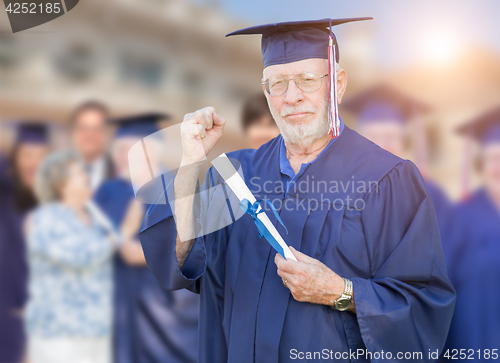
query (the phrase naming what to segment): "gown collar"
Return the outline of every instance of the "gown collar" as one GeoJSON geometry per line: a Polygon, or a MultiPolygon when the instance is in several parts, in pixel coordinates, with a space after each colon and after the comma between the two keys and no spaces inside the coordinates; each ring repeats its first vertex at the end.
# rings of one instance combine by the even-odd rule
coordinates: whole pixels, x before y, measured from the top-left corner
{"type": "MultiPolygon", "coordinates": [[[[280,170],[282,174],[286,175],[292,179],[294,178],[295,174],[291,165],[289,161],[286,156],[286,148],[283,137],[280,134],[280,145],[279,156],[280,170]]],[[[298,174],[303,173],[308,166],[312,164],[322,155],[334,144],[336,140],[338,140],[344,129],[344,124],[341,119],[340,135],[336,138],[333,138],[315,159],[311,162],[302,164],[301,169],[298,174]]]]}

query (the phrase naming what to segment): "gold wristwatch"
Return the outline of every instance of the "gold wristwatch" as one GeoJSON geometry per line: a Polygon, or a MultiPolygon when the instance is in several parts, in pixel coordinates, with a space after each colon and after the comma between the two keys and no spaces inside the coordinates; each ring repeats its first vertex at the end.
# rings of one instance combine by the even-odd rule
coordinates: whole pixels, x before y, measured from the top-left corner
{"type": "Polygon", "coordinates": [[[344,278],[343,278],[345,285],[344,291],[340,298],[333,302],[332,308],[339,311],[343,311],[347,310],[350,306],[352,301],[353,288],[352,281],[348,279],[344,278]]]}

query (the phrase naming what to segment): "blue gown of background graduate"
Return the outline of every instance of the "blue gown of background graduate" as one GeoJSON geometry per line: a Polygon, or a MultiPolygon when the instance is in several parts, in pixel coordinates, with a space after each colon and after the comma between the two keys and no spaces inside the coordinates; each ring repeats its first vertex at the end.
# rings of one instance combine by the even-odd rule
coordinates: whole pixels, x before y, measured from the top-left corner
{"type": "MultiPolygon", "coordinates": [[[[188,291],[169,292],[164,289],[147,266],[141,267],[129,266],[118,253],[114,259],[115,277],[115,311],[114,348],[115,362],[122,363],[196,362],[198,336],[199,296],[188,291]]],[[[119,229],[130,202],[135,198],[131,183],[120,178],[115,178],[104,183],[96,193],[95,200],[101,208],[119,229]]],[[[157,121],[155,117],[134,118],[118,120],[122,125],[115,135],[116,138],[129,136],[138,137],[146,136],[159,130],[151,120],[157,121]]]]}
{"type": "MultiPolygon", "coordinates": [[[[13,311],[21,312],[24,307],[28,297],[27,291],[28,273],[26,258],[26,249],[23,231],[23,225],[26,214],[36,203],[30,191],[21,189],[20,182],[12,176],[12,167],[5,157],[1,155],[0,160],[0,363],[14,363],[21,362],[24,357],[26,340],[23,321],[19,316],[13,315],[13,311]],[[19,197],[23,197],[23,206],[19,201],[19,197]]],[[[48,131],[46,126],[41,123],[24,122],[16,125],[17,129],[15,144],[15,149],[24,143],[33,143],[46,145],[48,141],[48,131]]]]}
{"type": "Polygon", "coordinates": [[[457,296],[456,306],[446,347],[448,349],[471,349],[477,352],[471,357],[480,362],[488,362],[492,359],[478,359],[477,350],[496,349],[500,353],[500,292],[498,288],[500,277],[500,211],[492,202],[483,188],[471,196],[469,200],[461,203],[454,208],[448,236],[443,240],[443,245],[450,279],[456,290],[457,296]],[[477,307],[471,305],[472,300],[479,302],[477,307]]]}
{"type": "Polygon", "coordinates": [[[450,223],[451,216],[452,210],[452,204],[448,197],[442,189],[436,183],[431,180],[426,178],[425,183],[429,194],[432,200],[438,221],[439,228],[442,238],[448,229],[448,223],[450,223]]]}
{"type": "Polygon", "coordinates": [[[20,362],[23,358],[25,337],[22,320],[11,313],[15,310],[21,310],[26,302],[26,285],[27,269],[24,257],[24,239],[22,233],[21,219],[15,209],[12,195],[13,189],[12,182],[7,174],[7,166],[6,161],[2,159],[0,167],[0,278],[0,363],[20,362]]]}
{"type": "MultiPolygon", "coordinates": [[[[199,362],[247,362],[272,363],[290,361],[290,351],[295,348],[298,352],[317,352],[326,349],[338,352],[367,348],[371,353],[423,352],[422,361],[432,361],[427,355],[428,349],[434,350],[443,348],[453,311],[455,293],[447,275],[434,208],[421,175],[413,163],[397,158],[345,126],[341,135],[331,143],[313,163],[303,165],[300,175],[287,193],[281,186],[286,179],[282,173],[282,136],[277,137],[257,150],[241,150],[227,155],[241,165],[245,181],[257,199],[269,199],[280,212],[280,216],[288,230],[288,234],[278,225],[279,230],[288,244],[325,264],[341,276],[352,280],[357,314],[337,311],[328,306],[298,302],[293,298],[277,273],[274,257],[276,253],[265,239],[261,239],[250,215],[241,215],[238,205],[223,186],[221,176],[211,167],[200,191],[198,227],[209,228],[197,238],[183,267],[179,270],[175,253],[176,229],[170,206],[160,202],[150,207],[141,228],[140,237],[148,264],[163,285],[169,289],[187,288],[201,294],[199,362]]],[[[264,206],[273,222],[277,223],[268,207],[264,206]]],[[[366,356],[360,356],[358,361],[367,362],[366,356]]],[[[349,362],[348,356],[335,361],[349,362]]],[[[372,362],[384,361],[373,357],[372,362]]]]}
{"type": "MultiPolygon", "coordinates": [[[[414,133],[423,133],[423,126],[419,116],[428,111],[429,107],[409,96],[384,83],[380,83],[375,85],[343,102],[342,108],[356,114],[359,128],[367,124],[378,124],[388,122],[396,123],[402,127],[407,134],[414,133]],[[407,127],[411,120],[415,120],[419,123],[415,126],[415,130],[410,131],[407,127]]],[[[445,231],[448,217],[450,213],[451,204],[448,198],[444,192],[436,183],[425,177],[425,183],[434,205],[441,234],[445,231]]],[[[419,146],[417,141],[417,148],[421,151],[422,146],[419,146]]],[[[426,137],[423,134],[412,137],[426,137]]],[[[404,142],[407,143],[406,140],[409,136],[405,136],[404,142]]]]}
{"type": "MultiPolygon", "coordinates": [[[[445,253],[449,276],[457,292],[457,299],[455,312],[452,322],[446,348],[453,349],[466,349],[469,357],[470,349],[476,351],[471,357],[477,362],[491,362],[491,356],[489,360],[483,356],[479,357],[476,350],[495,349],[500,353],[500,292],[498,288],[500,280],[500,208],[494,204],[485,187],[477,191],[466,200],[454,207],[448,230],[443,239],[443,248],[445,253]]],[[[459,131],[479,141],[482,147],[491,143],[500,145],[500,107],[485,114],[460,128],[459,131]]],[[[454,361],[441,357],[442,361],[454,361]]]]}

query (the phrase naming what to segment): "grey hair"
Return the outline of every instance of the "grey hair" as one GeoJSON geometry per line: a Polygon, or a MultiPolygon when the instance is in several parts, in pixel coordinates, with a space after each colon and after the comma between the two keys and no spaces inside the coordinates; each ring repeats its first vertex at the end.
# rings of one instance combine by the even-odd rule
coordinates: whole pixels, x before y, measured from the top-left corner
{"type": "Polygon", "coordinates": [[[79,162],[78,156],[73,152],[60,152],[49,155],[43,162],[37,172],[35,179],[35,194],[39,202],[42,204],[53,202],[60,200],[59,188],[64,184],[68,177],[69,167],[71,163],[79,162]]]}
{"type": "MultiPolygon", "coordinates": [[[[341,68],[338,62],[336,60],[335,63],[335,70],[338,71],[341,69],[341,68]]],[[[266,80],[265,79],[265,69],[267,68],[264,68],[263,71],[263,76],[262,81],[266,80]]],[[[328,62],[328,60],[326,59],[324,60],[328,62]]]]}

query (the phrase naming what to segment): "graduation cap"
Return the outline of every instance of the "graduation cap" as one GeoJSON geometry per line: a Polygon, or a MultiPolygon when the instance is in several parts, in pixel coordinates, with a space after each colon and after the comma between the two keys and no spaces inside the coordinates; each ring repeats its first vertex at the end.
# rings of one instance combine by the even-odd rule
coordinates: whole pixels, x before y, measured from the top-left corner
{"type": "Polygon", "coordinates": [[[402,123],[406,123],[414,116],[428,111],[429,107],[386,84],[377,84],[362,92],[348,99],[342,104],[343,108],[357,115],[359,123],[380,122],[386,122],[388,121],[402,123]]]}
{"type": "Polygon", "coordinates": [[[500,105],[480,115],[461,126],[456,131],[467,138],[464,150],[464,162],[462,168],[462,175],[461,179],[462,189],[462,199],[466,199],[469,197],[471,192],[470,181],[472,157],[472,145],[474,140],[483,146],[493,143],[500,143],[500,105]]]}
{"type": "Polygon", "coordinates": [[[329,110],[330,134],[333,139],[340,134],[340,119],[338,113],[338,107],[336,87],[337,81],[336,77],[335,62],[339,61],[338,43],[332,30],[333,26],[356,21],[371,20],[371,17],[357,18],[333,19],[328,18],[319,20],[284,22],[250,27],[227,34],[226,36],[253,34],[262,35],[261,48],[264,67],[294,62],[307,59],[318,58],[328,59],[329,63],[329,110]]]}
{"type": "Polygon", "coordinates": [[[465,135],[477,141],[482,145],[485,145],[491,143],[500,143],[500,106],[484,113],[456,129],[459,134],[465,135]]]}
{"type": "Polygon", "coordinates": [[[16,136],[16,144],[26,143],[37,144],[49,144],[49,128],[46,122],[38,121],[21,121],[11,124],[17,129],[16,136]]]}
{"type": "Polygon", "coordinates": [[[140,137],[142,138],[153,134],[159,131],[158,121],[163,120],[167,120],[171,118],[170,115],[163,113],[158,113],[150,112],[152,113],[147,113],[113,119],[109,122],[119,125],[115,134],[115,138],[132,137],[140,137]]]}

